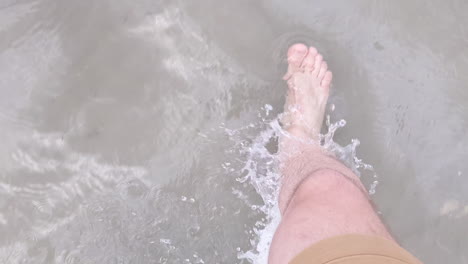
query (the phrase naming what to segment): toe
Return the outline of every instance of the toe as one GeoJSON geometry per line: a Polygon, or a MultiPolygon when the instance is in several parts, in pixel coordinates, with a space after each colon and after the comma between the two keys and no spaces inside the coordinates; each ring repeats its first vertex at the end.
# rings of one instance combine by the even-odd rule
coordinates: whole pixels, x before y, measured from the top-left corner
{"type": "Polygon", "coordinates": [[[288,71],[284,78],[282,79],[287,80],[291,77],[291,75],[299,70],[302,63],[305,57],[307,56],[308,52],[308,47],[303,44],[295,44],[289,48],[288,53],[288,71]]]}
{"type": "Polygon", "coordinates": [[[318,79],[321,80],[323,79],[328,69],[328,67],[327,62],[323,61],[321,66],[320,69],[318,76],[318,79]]]}
{"type": "Polygon", "coordinates": [[[304,71],[307,72],[312,72],[314,68],[315,62],[315,57],[317,56],[318,52],[316,48],[310,46],[309,51],[301,66],[304,71]]]}
{"type": "Polygon", "coordinates": [[[317,77],[320,71],[322,62],[323,62],[323,56],[320,54],[318,54],[315,59],[315,63],[313,73],[312,71],[312,75],[317,77]]]}
{"type": "Polygon", "coordinates": [[[333,74],[332,76],[332,72],[328,71],[326,71],[326,74],[325,72],[324,77],[321,83],[322,87],[327,88],[329,88],[332,80],[333,74]]]}
{"type": "MultiPolygon", "coordinates": [[[[306,54],[308,50],[307,46],[301,43],[298,43],[291,46],[288,51],[288,60],[293,57],[297,55],[303,56],[306,55],[306,54]]],[[[303,61],[299,62],[300,63],[303,61]]]]}

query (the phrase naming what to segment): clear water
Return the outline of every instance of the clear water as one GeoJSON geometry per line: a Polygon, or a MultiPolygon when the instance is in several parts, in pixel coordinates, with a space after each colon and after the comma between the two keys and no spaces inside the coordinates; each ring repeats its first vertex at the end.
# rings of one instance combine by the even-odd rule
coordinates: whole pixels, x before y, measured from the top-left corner
{"type": "Polygon", "coordinates": [[[290,44],[300,41],[317,46],[325,55],[336,77],[330,102],[337,108],[330,112],[332,123],[344,119],[348,126],[337,130],[328,147],[347,162],[360,168],[367,186],[378,184],[372,197],[386,223],[401,243],[426,263],[468,263],[468,163],[468,31],[467,2],[460,0],[432,1],[344,1],[228,1],[201,0],[197,1],[115,1],[0,0],[0,135],[3,143],[0,152],[0,263],[264,263],[269,242],[279,218],[275,202],[278,175],[275,170],[275,135],[281,133],[275,122],[284,101],[285,87],[280,78],[285,69],[285,51],[290,44]],[[356,156],[354,148],[359,140],[356,156]]]}

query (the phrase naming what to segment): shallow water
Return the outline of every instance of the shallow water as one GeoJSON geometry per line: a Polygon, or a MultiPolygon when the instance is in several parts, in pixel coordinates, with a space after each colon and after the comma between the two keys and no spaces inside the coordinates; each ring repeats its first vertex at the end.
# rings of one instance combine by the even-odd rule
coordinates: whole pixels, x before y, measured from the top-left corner
{"type": "MultiPolygon", "coordinates": [[[[354,137],[359,139],[358,157],[373,166],[379,182],[373,199],[387,224],[401,243],[426,263],[468,263],[468,130],[468,29],[468,2],[460,0],[432,1],[280,1],[146,1],[58,1],[54,0],[20,1],[0,0],[0,135],[3,140],[0,160],[0,263],[263,263],[267,252],[267,243],[278,219],[273,199],[275,188],[274,140],[263,147],[275,130],[275,117],[282,109],[285,87],[280,78],[285,68],[284,53],[289,45],[298,41],[317,46],[324,54],[336,77],[330,102],[337,107],[331,114],[331,120],[345,119],[348,125],[336,132],[335,141],[347,146],[354,137]]],[[[369,185],[374,178],[366,176],[369,185]]]]}

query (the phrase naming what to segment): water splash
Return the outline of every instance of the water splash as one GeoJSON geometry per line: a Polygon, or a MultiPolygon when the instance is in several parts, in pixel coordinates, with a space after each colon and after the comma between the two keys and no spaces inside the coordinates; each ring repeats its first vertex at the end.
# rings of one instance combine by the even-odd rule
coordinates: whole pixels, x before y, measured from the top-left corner
{"type": "MultiPolygon", "coordinates": [[[[251,185],[263,202],[259,205],[248,204],[252,210],[264,215],[251,230],[254,235],[251,241],[251,250],[238,252],[238,259],[257,264],[264,264],[268,262],[269,248],[275,231],[281,219],[277,201],[280,187],[280,175],[278,171],[278,163],[277,144],[279,136],[288,134],[280,125],[280,116],[269,118],[273,109],[269,104],[262,108],[261,119],[257,123],[234,129],[225,129],[226,133],[235,144],[229,152],[236,152],[240,154],[241,169],[238,173],[237,182],[251,185]],[[258,128],[256,132],[252,131],[254,127],[258,128]]],[[[343,146],[334,141],[336,131],[346,126],[346,120],[340,120],[332,123],[329,115],[325,121],[329,132],[320,136],[321,145],[331,154],[340,160],[351,169],[360,177],[363,171],[370,173],[374,181],[368,188],[371,195],[375,193],[378,184],[377,177],[372,166],[363,162],[356,154],[356,150],[360,143],[359,139],[353,139],[349,145],[343,146]]],[[[240,199],[247,200],[248,194],[236,189],[232,191],[240,199]]],[[[233,172],[231,163],[226,163],[222,165],[228,171],[233,172]]]]}

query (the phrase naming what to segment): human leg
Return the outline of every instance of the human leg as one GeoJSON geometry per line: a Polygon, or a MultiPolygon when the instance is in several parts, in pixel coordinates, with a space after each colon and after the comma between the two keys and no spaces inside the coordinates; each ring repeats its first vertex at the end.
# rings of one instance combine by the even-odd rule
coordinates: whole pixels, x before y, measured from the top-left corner
{"type": "Polygon", "coordinates": [[[282,121],[290,135],[281,137],[280,144],[280,154],[282,158],[281,171],[283,176],[279,202],[282,215],[282,220],[276,232],[270,250],[270,263],[287,263],[303,250],[316,243],[328,238],[349,234],[358,234],[379,236],[389,240],[393,240],[386,228],[374,210],[365,190],[358,177],[341,163],[326,153],[318,144],[318,135],[322,125],[325,108],[327,102],[332,75],[322,57],[315,48],[309,48],[297,43],[288,50],[288,72],[284,78],[288,83],[288,95],[286,100],[285,115],[282,121]]]}

